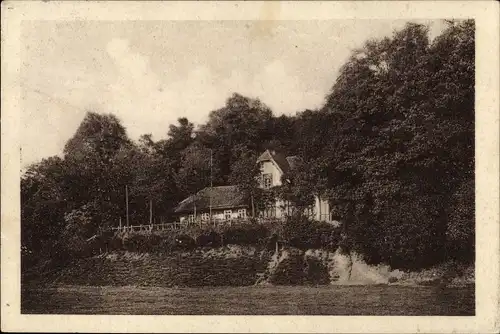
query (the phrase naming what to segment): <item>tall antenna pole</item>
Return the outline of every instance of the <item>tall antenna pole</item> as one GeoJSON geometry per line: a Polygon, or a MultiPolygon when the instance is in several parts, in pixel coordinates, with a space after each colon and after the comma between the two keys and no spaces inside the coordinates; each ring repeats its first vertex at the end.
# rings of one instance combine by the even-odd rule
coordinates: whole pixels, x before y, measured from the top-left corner
{"type": "Polygon", "coordinates": [[[209,205],[209,220],[211,223],[212,219],[212,186],[213,188],[212,179],[212,149],[210,149],[210,188],[209,205]]]}
{"type": "Polygon", "coordinates": [[[128,227],[129,225],[129,211],[128,194],[128,187],[126,184],[126,223],[128,227]]]}
{"type": "Polygon", "coordinates": [[[194,217],[194,221],[196,221],[196,201],[197,197],[195,192],[194,197],[194,211],[193,213],[194,217]]]}
{"type": "Polygon", "coordinates": [[[152,206],[152,199],[150,199],[150,225],[152,225],[152,219],[153,215],[152,206]]]}

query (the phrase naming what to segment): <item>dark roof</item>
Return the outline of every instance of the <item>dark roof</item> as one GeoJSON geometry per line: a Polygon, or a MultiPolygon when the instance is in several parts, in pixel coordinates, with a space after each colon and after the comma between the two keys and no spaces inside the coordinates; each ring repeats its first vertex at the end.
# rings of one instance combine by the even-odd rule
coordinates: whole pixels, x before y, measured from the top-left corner
{"type": "Polygon", "coordinates": [[[288,156],[286,159],[288,163],[291,170],[293,170],[296,166],[299,161],[300,161],[300,157],[296,156],[288,156]]]}
{"type": "Polygon", "coordinates": [[[195,195],[190,196],[179,203],[174,212],[177,213],[194,212],[194,203],[196,203],[196,211],[207,211],[210,207],[210,189],[212,189],[212,209],[227,209],[239,207],[247,207],[246,195],[236,186],[232,185],[230,186],[219,186],[211,188],[208,187],[201,190],[195,195]]]}
{"type": "Polygon", "coordinates": [[[285,173],[287,173],[294,168],[299,158],[298,156],[290,156],[286,157],[286,156],[280,153],[273,151],[267,150],[258,158],[257,162],[272,160],[274,160],[281,170],[285,173]]]}

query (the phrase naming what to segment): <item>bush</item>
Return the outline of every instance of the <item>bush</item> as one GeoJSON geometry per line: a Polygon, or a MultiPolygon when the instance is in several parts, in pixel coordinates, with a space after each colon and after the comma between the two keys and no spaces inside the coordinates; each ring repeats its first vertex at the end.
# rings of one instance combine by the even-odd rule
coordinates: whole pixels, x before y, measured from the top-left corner
{"type": "Polygon", "coordinates": [[[302,215],[299,215],[288,218],[284,226],[283,237],[284,241],[290,246],[303,250],[310,249],[317,249],[321,248],[325,249],[334,250],[339,246],[340,240],[340,229],[337,228],[325,222],[319,222],[313,221],[302,215]]]}
{"type": "Polygon", "coordinates": [[[168,253],[176,249],[176,236],[172,234],[160,234],[161,238],[158,247],[159,252],[163,253],[168,253]]]}
{"type": "Polygon", "coordinates": [[[279,238],[277,234],[275,233],[268,238],[267,239],[266,245],[266,249],[270,251],[275,251],[277,242],[279,247],[279,238]]]}
{"type": "Polygon", "coordinates": [[[133,232],[109,233],[99,236],[94,247],[98,251],[100,247],[109,251],[125,250],[130,252],[167,253],[179,249],[187,250],[199,247],[209,247],[214,248],[229,244],[262,246],[271,251],[275,251],[276,243],[281,244],[285,241],[289,245],[300,249],[319,248],[326,248],[334,250],[337,246],[339,237],[338,230],[327,223],[311,222],[306,219],[289,221],[285,224],[280,222],[266,223],[255,222],[232,226],[228,225],[224,226],[192,229],[179,231],[133,232]],[[282,236],[289,237],[283,240],[282,236]]]}
{"type": "Polygon", "coordinates": [[[223,244],[248,245],[264,244],[269,234],[269,230],[262,224],[249,224],[234,226],[230,226],[225,229],[222,233],[223,239],[223,244]]]}
{"type": "Polygon", "coordinates": [[[190,250],[195,248],[196,247],[196,243],[194,239],[188,235],[184,234],[180,234],[182,235],[178,235],[175,239],[175,248],[177,249],[190,250]]]}
{"type": "Polygon", "coordinates": [[[118,233],[115,233],[111,238],[109,242],[109,249],[112,250],[124,250],[122,235],[118,233]]]}
{"type": "Polygon", "coordinates": [[[304,264],[305,265],[304,270],[305,275],[308,284],[320,285],[324,285],[329,284],[330,278],[328,270],[326,266],[317,258],[307,257],[304,264]]]}
{"type": "Polygon", "coordinates": [[[304,283],[308,279],[304,270],[305,265],[303,257],[299,254],[291,254],[280,263],[273,274],[269,278],[270,283],[278,285],[299,285],[304,283]]]}
{"type": "Polygon", "coordinates": [[[359,252],[368,264],[386,263],[395,269],[416,269],[429,267],[442,261],[444,257],[445,233],[445,225],[432,204],[430,198],[414,199],[404,198],[381,207],[380,213],[371,219],[361,219],[357,222],[353,222],[349,229],[349,236],[352,240],[354,251],[359,252]]]}
{"type": "Polygon", "coordinates": [[[222,239],[220,235],[214,231],[211,231],[207,233],[203,233],[196,238],[196,245],[199,247],[213,247],[211,248],[220,247],[222,244],[222,239]]]}
{"type": "Polygon", "coordinates": [[[144,240],[145,244],[144,250],[151,253],[155,252],[159,252],[160,248],[161,241],[162,239],[160,235],[156,233],[147,233],[145,236],[144,240]]]}

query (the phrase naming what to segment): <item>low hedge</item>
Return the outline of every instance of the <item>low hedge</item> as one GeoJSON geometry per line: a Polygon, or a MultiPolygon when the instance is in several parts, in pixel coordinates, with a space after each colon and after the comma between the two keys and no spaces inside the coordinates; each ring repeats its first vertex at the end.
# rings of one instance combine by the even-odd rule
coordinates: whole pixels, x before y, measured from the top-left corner
{"type": "Polygon", "coordinates": [[[262,224],[247,224],[249,225],[230,226],[223,230],[221,234],[222,234],[223,242],[225,244],[248,245],[256,245],[265,243],[266,239],[269,237],[270,233],[269,229],[262,224]]]}
{"type": "Polygon", "coordinates": [[[90,249],[85,252],[92,254],[104,251],[123,250],[133,252],[158,253],[166,253],[177,250],[184,250],[199,247],[215,248],[231,244],[238,245],[256,245],[265,247],[270,250],[274,250],[277,245],[286,245],[303,250],[310,249],[325,249],[334,250],[340,245],[340,230],[327,223],[312,221],[302,216],[289,217],[285,222],[264,223],[252,222],[230,226],[229,224],[217,227],[197,227],[179,231],[129,232],[122,232],[111,234],[103,234],[87,244],[90,249]]]}

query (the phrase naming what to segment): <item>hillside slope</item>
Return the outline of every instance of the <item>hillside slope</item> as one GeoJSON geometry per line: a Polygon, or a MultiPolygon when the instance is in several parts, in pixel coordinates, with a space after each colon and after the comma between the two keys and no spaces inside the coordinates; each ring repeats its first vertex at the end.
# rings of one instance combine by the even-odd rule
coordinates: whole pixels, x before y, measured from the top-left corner
{"type": "Polygon", "coordinates": [[[93,257],[76,260],[60,270],[56,270],[28,279],[24,283],[36,282],[44,284],[54,284],[108,286],[146,286],[169,287],[220,286],[276,285],[313,285],[336,284],[422,284],[431,285],[438,284],[461,285],[474,283],[474,272],[472,267],[466,267],[451,263],[418,272],[405,272],[391,269],[387,266],[371,266],[362,261],[356,254],[346,255],[337,252],[330,252],[323,250],[309,250],[305,252],[294,248],[284,248],[277,252],[271,252],[253,247],[231,245],[214,249],[199,249],[188,252],[177,252],[165,255],[127,252],[114,252],[93,257]]]}

